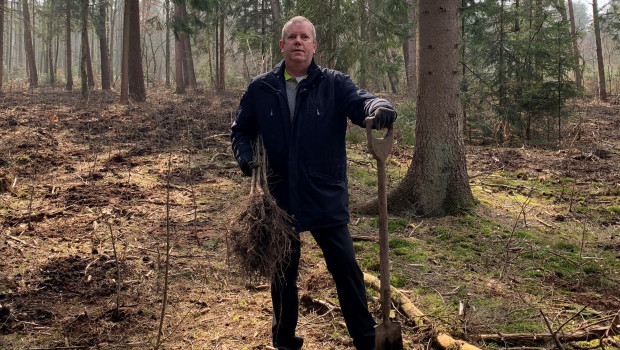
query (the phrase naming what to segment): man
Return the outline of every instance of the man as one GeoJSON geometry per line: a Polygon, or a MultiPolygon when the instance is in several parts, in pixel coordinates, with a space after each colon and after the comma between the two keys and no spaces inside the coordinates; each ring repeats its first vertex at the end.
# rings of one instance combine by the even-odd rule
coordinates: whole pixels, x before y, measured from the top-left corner
{"type": "MultiPolygon", "coordinates": [[[[380,129],[391,125],[397,117],[391,104],[360,89],[345,74],[316,65],[313,59],[317,46],[315,27],[308,19],[299,16],[291,19],[283,26],[280,46],[284,59],[272,71],[256,77],[251,81],[242,98],[232,130],[232,148],[240,167],[245,175],[250,176],[255,165],[252,159],[252,143],[258,134],[262,136],[269,163],[269,188],[278,204],[293,217],[296,232],[310,231],[323,252],[328,269],[334,278],[341,307],[348,330],[357,349],[375,349],[374,328],[376,324],[369,313],[362,272],[357,263],[347,225],[349,221],[345,139],[348,118],[354,123],[363,127],[367,116],[375,115],[373,127],[380,129]]],[[[283,276],[274,277],[271,287],[273,310],[272,338],[274,346],[280,350],[294,350],[302,348],[303,339],[295,336],[298,314],[298,294],[296,285],[300,255],[300,242],[296,241],[289,261],[284,268],[283,276]]]]}

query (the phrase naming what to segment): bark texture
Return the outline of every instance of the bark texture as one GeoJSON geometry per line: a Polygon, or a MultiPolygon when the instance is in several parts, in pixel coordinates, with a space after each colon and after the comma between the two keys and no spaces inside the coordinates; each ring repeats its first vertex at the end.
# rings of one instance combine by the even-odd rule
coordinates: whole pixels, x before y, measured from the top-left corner
{"type": "Polygon", "coordinates": [[[388,205],[391,210],[413,210],[416,214],[426,216],[435,216],[448,214],[473,204],[474,200],[469,186],[464,147],[462,109],[460,102],[460,87],[461,71],[458,58],[459,41],[458,2],[446,0],[420,0],[418,8],[418,43],[417,76],[418,85],[416,139],[412,163],[403,181],[388,194],[388,205]]]}

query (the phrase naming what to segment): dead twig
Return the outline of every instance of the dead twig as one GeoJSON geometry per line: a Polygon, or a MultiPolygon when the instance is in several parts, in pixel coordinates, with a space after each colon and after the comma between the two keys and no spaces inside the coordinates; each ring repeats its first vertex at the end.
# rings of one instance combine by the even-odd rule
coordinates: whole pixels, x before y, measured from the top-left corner
{"type": "Polygon", "coordinates": [[[554,331],[551,326],[549,321],[544,312],[540,309],[539,310],[539,311],[549,331],[554,342],[558,348],[558,349],[563,350],[565,349],[557,335],[557,331],[554,331]]]}
{"type": "Polygon", "coordinates": [[[8,234],[5,234],[7,238],[8,238],[15,241],[20,243],[28,247],[33,248],[39,248],[26,242],[18,238],[8,234]]]}
{"type": "Polygon", "coordinates": [[[116,238],[113,232],[112,226],[107,219],[105,221],[109,229],[115,260],[115,264],[117,273],[116,292],[116,305],[115,314],[117,319],[119,318],[120,312],[119,314],[120,303],[121,291],[122,279],[119,260],[120,260],[116,247],[116,238]]]}
{"type": "Polygon", "coordinates": [[[172,160],[172,151],[170,151],[168,159],[168,168],[166,194],[166,251],[164,263],[165,264],[164,281],[164,286],[159,324],[156,343],[154,348],[157,349],[162,345],[163,325],[165,316],[168,293],[169,273],[170,245],[171,241],[170,220],[170,187],[172,160]]]}
{"type": "Polygon", "coordinates": [[[510,255],[511,251],[510,247],[516,231],[517,226],[520,220],[521,215],[523,215],[525,221],[525,210],[526,206],[530,203],[532,194],[534,189],[531,188],[526,198],[521,205],[520,210],[516,218],[509,237],[506,243],[505,248],[504,265],[503,263],[502,269],[500,273],[500,281],[504,277],[507,267],[510,262],[510,255]]]}

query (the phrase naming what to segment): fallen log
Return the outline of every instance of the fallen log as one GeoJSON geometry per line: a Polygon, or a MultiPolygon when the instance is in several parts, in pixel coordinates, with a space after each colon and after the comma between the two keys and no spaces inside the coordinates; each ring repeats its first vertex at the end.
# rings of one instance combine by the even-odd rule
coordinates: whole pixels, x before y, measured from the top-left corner
{"type": "MultiPolygon", "coordinates": [[[[427,316],[411,302],[409,298],[396,288],[390,285],[392,301],[396,306],[407,318],[411,322],[418,326],[422,326],[424,323],[429,324],[431,323],[427,316]]],[[[481,350],[479,348],[464,341],[455,339],[453,337],[446,333],[440,331],[435,334],[435,342],[443,349],[481,350]]],[[[380,282],[378,278],[370,274],[364,273],[364,281],[366,286],[376,291],[380,291],[380,282]]]]}
{"type": "MultiPolygon", "coordinates": [[[[481,341],[498,343],[499,344],[513,344],[534,346],[552,343],[554,340],[552,335],[547,333],[539,334],[524,333],[508,334],[484,334],[477,336],[481,341]]],[[[603,338],[615,335],[620,334],[620,329],[616,325],[613,330],[608,327],[600,327],[588,330],[557,334],[559,341],[563,343],[571,342],[586,341],[603,338]]]]}

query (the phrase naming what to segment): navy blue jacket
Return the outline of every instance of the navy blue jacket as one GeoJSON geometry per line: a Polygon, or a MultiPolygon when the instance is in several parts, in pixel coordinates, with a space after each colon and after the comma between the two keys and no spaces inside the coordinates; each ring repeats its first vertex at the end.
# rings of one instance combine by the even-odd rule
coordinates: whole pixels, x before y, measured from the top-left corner
{"type": "Polygon", "coordinates": [[[394,108],[384,99],[378,98],[359,88],[343,73],[318,66],[312,61],[307,77],[298,85],[293,119],[291,123],[284,77],[284,62],[282,61],[270,72],[255,77],[244,92],[232,129],[231,137],[233,152],[240,165],[243,160],[252,160],[252,143],[260,131],[267,152],[269,167],[268,181],[271,193],[279,205],[295,218],[296,231],[302,231],[339,226],[349,222],[345,138],[348,117],[353,123],[363,127],[366,117],[379,107],[394,108]]]}

